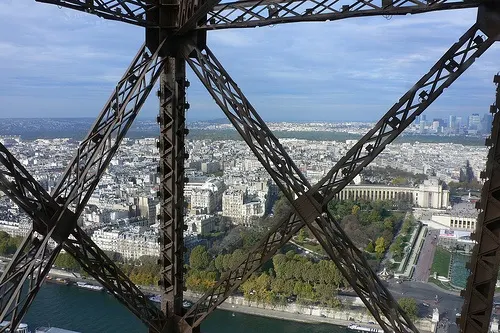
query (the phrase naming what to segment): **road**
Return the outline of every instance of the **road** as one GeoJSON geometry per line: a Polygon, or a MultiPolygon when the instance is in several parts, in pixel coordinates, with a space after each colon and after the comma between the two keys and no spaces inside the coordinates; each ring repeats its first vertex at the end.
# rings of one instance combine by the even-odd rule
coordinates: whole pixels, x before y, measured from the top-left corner
{"type": "Polygon", "coordinates": [[[427,282],[431,271],[430,271],[432,264],[436,246],[438,240],[433,238],[439,234],[439,230],[429,230],[422,246],[415,269],[413,276],[413,280],[421,282],[427,282]]]}

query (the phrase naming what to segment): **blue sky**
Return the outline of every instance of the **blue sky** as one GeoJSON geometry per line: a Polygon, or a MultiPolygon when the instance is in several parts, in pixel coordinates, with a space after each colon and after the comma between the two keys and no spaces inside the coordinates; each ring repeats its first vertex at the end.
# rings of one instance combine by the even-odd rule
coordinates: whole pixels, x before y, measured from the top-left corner
{"type": "MultiPolygon", "coordinates": [[[[320,23],[298,23],[250,29],[211,31],[207,37],[210,47],[265,120],[294,120],[369,121],[376,120],[396,102],[475,21],[476,10],[457,10],[386,19],[382,17],[362,18],[320,23]]],[[[118,22],[107,21],[91,15],[28,0],[2,0],[0,6],[0,117],[93,117],[98,114],[122,74],[142,43],[144,36],[142,28],[118,22]]],[[[472,113],[486,113],[494,98],[495,89],[491,77],[500,70],[500,47],[496,44],[425,112],[429,117],[446,117],[452,113],[463,117],[472,113]]],[[[223,114],[190,70],[187,75],[192,84],[188,91],[188,98],[191,105],[188,115],[190,120],[222,118],[223,114]]],[[[141,112],[141,117],[154,117],[157,113],[157,98],[152,94],[141,112]]]]}

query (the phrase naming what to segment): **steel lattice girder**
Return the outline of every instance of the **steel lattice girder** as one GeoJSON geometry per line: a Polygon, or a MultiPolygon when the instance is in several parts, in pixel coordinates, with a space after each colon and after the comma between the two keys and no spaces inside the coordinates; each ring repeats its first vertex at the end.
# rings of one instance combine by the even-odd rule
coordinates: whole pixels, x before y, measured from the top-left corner
{"type": "Polygon", "coordinates": [[[196,0],[182,0],[179,5],[158,5],[158,1],[131,0],[37,0],[36,1],[52,4],[85,12],[99,16],[106,19],[122,21],[128,23],[145,27],[156,27],[168,29],[176,28],[170,22],[162,25],[156,17],[148,14],[160,8],[174,13],[178,12],[179,21],[181,26],[188,21],[197,25],[197,29],[209,30],[214,29],[239,28],[257,27],[282,23],[312,21],[329,21],[357,17],[383,15],[402,15],[423,13],[432,11],[469,8],[476,7],[482,3],[493,2],[492,0],[377,0],[370,1],[360,0],[330,0],[326,1],[310,0],[262,0],[236,1],[215,5],[220,1],[200,1],[202,7],[196,0]],[[198,16],[194,14],[196,8],[204,10],[198,10],[198,16]]]}
{"type": "MultiPolygon", "coordinates": [[[[492,146],[489,150],[486,171],[481,174],[482,178],[487,178],[482,190],[481,201],[475,204],[481,210],[478,218],[476,230],[472,238],[477,241],[470,261],[472,270],[468,280],[466,289],[462,291],[462,296],[466,296],[461,316],[456,323],[460,323],[461,331],[469,333],[485,333],[489,332],[491,313],[500,262],[500,148],[500,116],[498,104],[492,104],[490,111],[494,116],[491,136],[487,141],[487,145],[492,146]]],[[[498,74],[495,78],[497,85],[497,100],[500,100],[500,78],[498,74]]]]}
{"type": "Polygon", "coordinates": [[[183,289],[184,251],[183,234],[184,194],[184,166],[185,150],[184,139],[186,134],[185,121],[185,91],[186,87],[185,62],[181,59],[169,57],[165,61],[164,74],[160,79],[160,115],[158,119],[160,124],[160,138],[158,143],[160,151],[160,168],[159,166],[161,184],[159,194],[161,206],[160,217],[160,261],[163,267],[161,274],[160,284],[163,288],[162,307],[165,311],[169,308],[169,312],[178,316],[182,316],[183,289]]]}
{"type": "Polygon", "coordinates": [[[200,25],[199,29],[219,29],[256,27],[284,23],[311,21],[329,21],[357,17],[383,15],[402,15],[423,13],[432,11],[467,8],[473,8],[487,1],[479,0],[466,1],[462,0],[440,0],[436,1],[418,0],[377,0],[373,1],[357,0],[353,1],[337,0],[320,1],[316,0],[288,0],[274,1],[264,0],[251,1],[236,1],[218,5],[209,13],[205,24],[200,25]]]}
{"type": "MultiPolygon", "coordinates": [[[[50,230],[46,236],[31,229],[30,237],[26,237],[13,259],[10,261],[5,273],[0,281],[0,288],[2,295],[0,303],[0,318],[4,318],[12,313],[11,328],[17,325],[20,321],[24,312],[33,300],[47,273],[61,248],[50,249],[47,244],[54,229],[50,230]],[[24,274],[29,274],[27,295],[21,298],[21,289],[26,278],[24,274]],[[19,306],[23,307],[19,312],[15,312],[19,306]]],[[[159,327],[163,322],[162,314],[127,277],[78,226],[68,241],[64,243],[63,248],[75,258],[89,274],[95,278],[111,291],[115,296],[148,325],[152,327],[159,327]]],[[[40,199],[48,201],[48,206],[56,205],[49,195],[11,154],[4,146],[0,143],[0,162],[8,171],[0,170],[0,188],[20,206],[28,212],[36,212],[40,199]],[[8,177],[15,180],[15,186],[6,178],[8,177]],[[35,194],[37,199],[33,200],[35,194]]],[[[35,221],[34,226],[43,225],[47,219],[43,212],[33,213],[35,221]]],[[[71,214],[68,219],[76,219],[71,214]]]]}
{"type": "MultiPolygon", "coordinates": [[[[159,49],[152,55],[142,46],[85,140],[81,143],[76,156],[69,165],[53,195],[41,195],[46,192],[27,172],[12,156],[3,158],[4,170],[0,169],[2,183],[0,188],[32,216],[35,221],[33,229],[24,242],[32,255],[28,256],[19,251],[0,279],[0,285],[9,297],[2,296],[3,301],[0,313],[0,321],[12,312],[17,317],[12,319],[11,324],[18,323],[24,314],[61,248],[60,246],[52,250],[47,249],[49,236],[61,245],[72,233],[76,240],[69,252],[75,255],[79,261],[92,257],[94,261],[101,261],[102,268],[90,261],[83,267],[90,269],[89,273],[100,280],[104,280],[103,286],[110,287],[114,295],[130,308],[136,305],[141,306],[141,296],[137,294],[138,290],[101,250],[84,236],[81,230],[75,230],[77,219],[127,131],[132,123],[161,73],[163,64],[158,54],[159,49]],[[19,301],[24,282],[29,276],[37,288],[30,288],[28,295],[24,299],[26,306],[19,301]],[[136,291],[137,300],[130,300],[125,296],[131,290],[136,291]],[[129,291],[118,289],[125,285],[129,291]],[[116,279],[107,281],[110,276],[116,279]],[[16,310],[22,305],[21,311],[16,310]],[[98,274],[107,271],[105,275],[98,274]],[[89,244],[93,248],[86,248],[89,244]],[[74,212],[69,209],[70,205],[74,212]]],[[[139,308],[132,311],[149,325],[159,330],[158,311],[152,316],[139,308]],[[155,327],[151,325],[156,321],[155,327]]]]}
{"type": "Polygon", "coordinates": [[[96,15],[106,19],[120,21],[141,26],[158,26],[158,22],[154,21],[147,21],[147,13],[154,10],[159,6],[157,1],[135,0],[36,0],[34,1],[45,3],[52,4],[96,15]]]}
{"type": "Polygon", "coordinates": [[[399,100],[368,134],[363,137],[337,164],[322,181],[304,194],[304,186],[308,186],[301,175],[295,172],[295,167],[277,141],[270,133],[241,92],[209,50],[204,54],[198,50],[194,58],[187,61],[246,141],[288,198],[293,197],[294,193],[303,194],[293,203],[298,211],[292,212],[269,232],[240,265],[223,275],[214,288],[209,291],[192,307],[184,317],[186,321],[198,325],[205,316],[221,303],[263,263],[267,260],[301,228],[305,225],[303,219],[311,221],[318,217],[317,221],[321,228],[315,230],[315,234],[326,233],[320,237],[339,253],[347,247],[351,255],[346,258],[363,269],[346,276],[349,280],[364,270],[367,285],[356,288],[363,295],[362,299],[370,307],[378,307],[375,317],[380,312],[391,316],[390,306],[384,305],[384,298],[376,299],[372,305],[368,299],[371,292],[378,289],[379,294],[388,293],[382,285],[378,285],[376,276],[370,270],[365,269],[362,256],[347,238],[336,222],[329,216],[330,221],[319,215],[326,206],[327,199],[334,196],[368,164],[421,113],[484,52],[493,44],[494,38],[483,39],[480,24],[476,24],[467,31],[416,85],[399,100]],[[282,174],[283,169],[289,174],[282,174]]]}

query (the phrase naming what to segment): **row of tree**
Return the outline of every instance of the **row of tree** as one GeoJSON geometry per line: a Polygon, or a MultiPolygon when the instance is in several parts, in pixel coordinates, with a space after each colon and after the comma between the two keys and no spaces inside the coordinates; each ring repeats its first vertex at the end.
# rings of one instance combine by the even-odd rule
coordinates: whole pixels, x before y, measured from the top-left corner
{"type": "Polygon", "coordinates": [[[404,254],[404,250],[410,238],[410,234],[412,230],[416,223],[415,219],[414,219],[413,215],[408,215],[404,220],[402,224],[399,236],[395,238],[394,242],[392,244],[389,249],[392,254],[395,261],[399,261],[403,258],[404,254]]]}
{"type": "MultiPolygon", "coordinates": [[[[157,257],[143,256],[137,260],[124,263],[117,262],[117,264],[121,269],[135,284],[143,286],[151,286],[156,285],[160,277],[161,266],[157,264],[157,257]]],[[[82,274],[82,276],[87,276],[86,271],[85,273],[76,259],[68,253],[62,251],[57,257],[54,263],[55,267],[64,269],[68,271],[82,274]]],[[[110,258],[116,257],[111,253],[107,253],[110,258]]]]}
{"type": "MultiPolygon", "coordinates": [[[[240,289],[246,299],[272,304],[286,304],[288,298],[296,297],[299,302],[308,304],[312,303],[338,307],[340,303],[336,297],[338,289],[347,285],[345,280],[332,261],[325,260],[314,262],[307,258],[299,255],[291,250],[285,254],[278,254],[274,256],[271,262],[264,266],[263,270],[256,273],[243,283],[240,289]]],[[[186,281],[187,288],[194,291],[203,292],[213,286],[218,278],[225,272],[236,267],[246,256],[245,252],[240,249],[230,254],[218,255],[213,261],[205,247],[197,246],[191,251],[189,268],[186,281]]]]}

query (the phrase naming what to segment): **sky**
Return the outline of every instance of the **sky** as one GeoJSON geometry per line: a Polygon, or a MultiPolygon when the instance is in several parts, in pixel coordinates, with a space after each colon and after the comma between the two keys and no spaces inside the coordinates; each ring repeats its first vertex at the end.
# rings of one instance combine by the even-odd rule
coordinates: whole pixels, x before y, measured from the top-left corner
{"type": "MultiPolygon", "coordinates": [[[[208,31],[207,44],[264,119],[271,121],[374,121],[386,112],[442,55],[475,22],[476,10],[467,9],[406,16],[359,18],[330,22],[285,24],[258,28],[208,31]]],[[[30,0],[1,0],[0,8],[0,118],[25,117],[94,117],[98,115],[118,81],[144,40],[144,29],[124,23],[105,20],[92,15],[30,0]]],[[[427,118],[447,118],[449,114],[465,117],[472,113],[487,113],[496,93],[492,78],[500,69],[500,46],[495,44],[426,111],[427,118]]],[[[188,69],[188,78],[192,83],[186,95],[191,106],[188,112],[188,120],[202,120],[224,118],[223,114],[192,71],[188,69]]],[[[155,117],[158,112],[158,101],[155,94],[151,94],[140,113],[141,118],[155,117]]]]}

